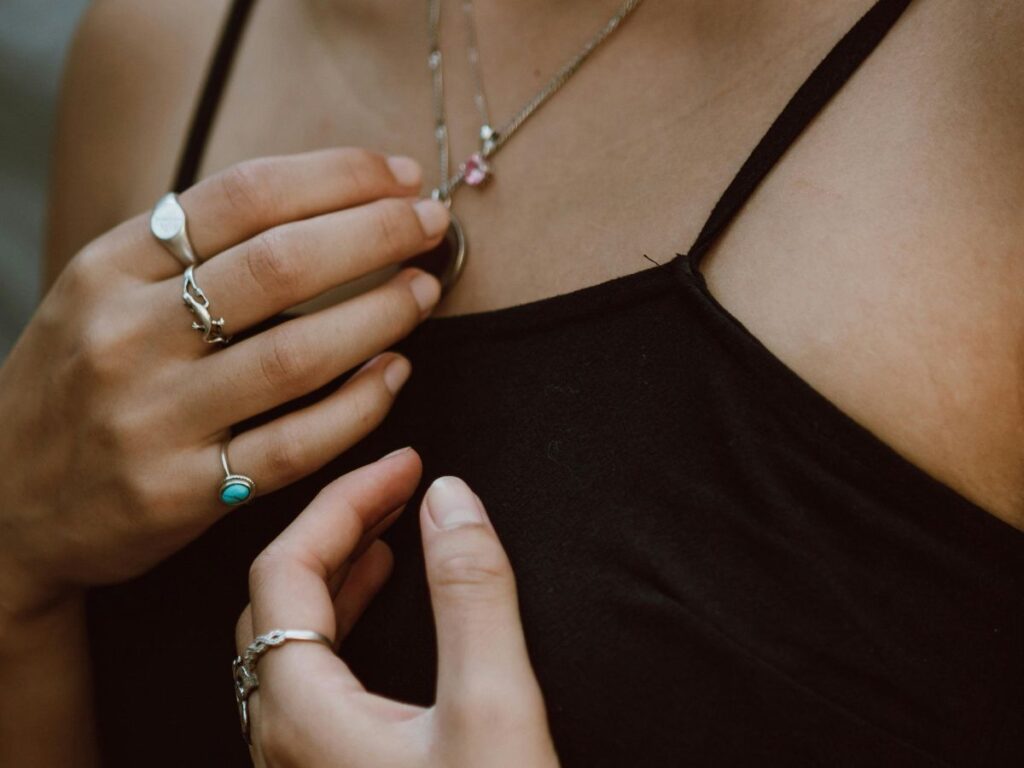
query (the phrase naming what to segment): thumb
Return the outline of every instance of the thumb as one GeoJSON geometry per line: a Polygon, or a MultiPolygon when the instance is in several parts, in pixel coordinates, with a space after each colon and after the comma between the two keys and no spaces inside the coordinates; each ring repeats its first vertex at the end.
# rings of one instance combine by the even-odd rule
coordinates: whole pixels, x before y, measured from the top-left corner
{"type": "Polygon", "coordinates": [[[516,694],[531,697],[539,693],[528,657],[519,614],[514,578],[509,561],[488,519],[482,503],[465,482],[456,477],[444,476],[434,481],[425,494],[421,510],[421,524],[427,575],[435,617],[438,645],[438,702],[451,704],[508,699],[516,694]]]}

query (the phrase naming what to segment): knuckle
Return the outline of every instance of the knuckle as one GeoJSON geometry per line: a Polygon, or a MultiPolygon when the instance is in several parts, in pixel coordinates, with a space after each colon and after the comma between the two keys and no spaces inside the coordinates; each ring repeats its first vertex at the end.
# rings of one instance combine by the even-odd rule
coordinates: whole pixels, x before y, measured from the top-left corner
{"type": "Polygon", "coordinates": [[[220,178],[220,186],[224,197],[235,211],[249,218],[264,219],[269,218],[274,208],[272,193],[273,185],[268,183],[271,170],[271,160],[264,158],[258,158],[237,164],[224,171],[220,178]]]}
{"type": "Polygon", "coordinates": [[[180,505],[169,501],[162,492],[164,488],[160,473],[151,471],[152,464],[148,462],[139,462],[117,457],[116,468],[107,479],[109,508],[117,511],[118,524],[126,524],[136,531],[144,531],[149,534],[165,532],[177,523],[176,511],[181,509],[180,505]]]}
{"type": "Polygon", "coordinates": [[[302,379],[306,369],[306,358],[302,351],[301,344],[294,334],[281,327],[270,336],[263,348],[259,357],[259,369],[265,383],[270,389],[281,389],[285,395],[290,394],[297,384],[302,379]]]}
{"type": "Polygon", "coordinates": [[[260,593],[268,582],[275,578],[281,568],[286,556],[279,545],[272,541],[253,561],[248,572],[248,580],[250,595],[254,596],[260,593]]]}
{"type": "Polygon", "coordinates": [[[128,409],[117,409],[110,413],[106,414],[98,420],[96,426],[97,442],[102,445],[111,453],[116,455],[129,456],[135,455],[137,449],[141,447],[144,442],[144,430],[140,428],[133,416],[129,415],[128,409]]]}
{"type": "Polygon", "coordinates": [[[81,323],[71,357],[75,371],[91,380],[108,383],[118,378],[122,370],[124,357],[121,331],[113,318],[103,316],[91,318],[81,323]]]}
{"type": "Polygon", "coordinates": [[[374,376],[372,386],[354,388],[344,406],[346,416],[359,426],[362,431],[368,431],[382,420],[393,398],[387,389],[381,376],[374,376]]]}
{"type": "MultiPolygon", "coordinates": [[[[445,589],[458,591],[468,595],[479,593],[486,598],[501,596],[512,591],[513,585],[511,569],[504,553],[494,547],[464,547],[442,554],[434,563],[434,580],[437,585],[445,589]]],[[[470,533],[475,526],[466,526],[459,533],[470,533]]],[[[472,533],[483,533],[477,530],[472,533]]]]}
{"type": "Polygon", "coordinates": [[[409,203],[398,199],[387,199],[376,202],[375,209],[376,235],[388,258],[395,258],[405,255],[416,244],[420,244],[423,238],[417,219],[409,203]]]}
{"type": "Polygon", "coordinates": [[[91,289],[99,279],[108,277],[110,270],[105,253],[94,241],[86,246],[72,257],[60,275],[60,280],[73,289],[91,289]]]}
{"type": "Polygon", "coordinates": [[[266,471],[275,479],[277,483],[288,484],[304,476],[307,463],[306,452],[303,441],[293,431],[282,427],[277,432],[272,443],[267,446],[264,456],[266,464],[266,471]]]}
{"type": "Polygon", "coordinates": [[[382,157],[378,154],[367,149],[353,147],[342,150],[339,156],[339,175],[350,188],[355,196],[363,198],[378,194],[386,187],[386,183],[390,178],[390,174],[385,173],[385,165],[382,157]]]}
{"type": "Polygon", "coordinates": [[[97,412],[88,428],[89,451],[102,455],[109,468],[109,478],[120,505],[146,518],[159,518],[165,506],[175,502],[173,495],[166,492],[163,473],[155,468],[160,466],[160,450],[151,445],[152,430],[146,420],[136,415],[137,409],[120,407],[97,412]]]}
{"type": "Polygon", "coordinates": [[[297,266],[296,259],[289,256],[288,249],[282,229],[274,228],[264,231],[252,238],[246,254],[246,265],[253,282],[267,295],[290,294],[296,289],[301,278],[301,271],[297,266]]]}
{"type": "Polygon", "coordinates": [[[527,726],[535,720],[536,703],[520,692],[521,686],[517,682],[499,674],[478,676],[466,682],[460,689],[458,699],[454,702],[452,715],[456,717],[463,727],[471,728],[500,726],[507,729],[527,726]]]}
{"type": "MultiPolygon", "coordinates": [[[[137,471],[131,474],[126,474],[121,481],[125,505],[129,509],[133,511],[138,518],[154,521],[161,521],[164,517],[167,498],[159,491],[157,479],[151,474],[137,471]]],[[[175,505],[175,509],[181,509],[175,505]]]]}

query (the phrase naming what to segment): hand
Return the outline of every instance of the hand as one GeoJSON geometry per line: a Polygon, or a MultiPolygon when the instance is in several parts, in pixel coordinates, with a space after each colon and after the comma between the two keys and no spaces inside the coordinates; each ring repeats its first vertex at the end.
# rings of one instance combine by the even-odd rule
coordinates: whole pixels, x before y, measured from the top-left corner
{"type": "MultiPolygon", "coordinates": [[[[254,760],[260,766],[439,768],[554,768],[558,763],[548,729],[541,694],[527,655],[510,565],[478,497],[459,478],[443,477],[432,483],[419,510],[426,565],[436,623],[439,656],[437,702],[427,710],[368,693],[332,650],[314,642],[287,642],[266,652],[256,664],[260,687],[249,698],[254,760]]],[[[391,573],[391,550],[375,537],[401,510],[418,483],[422,466],[415,452],[408,449],[351,472],[326,487],[314,501],[255,561],[250,574],[251,602],[237,624],[236,641],[240,654],[256,635],[275,629],[309,629],[340,642],[391,573]]]]}
{"type": "MultiPolygon", "coordinates": [[[[112,229],[79,252],[56,282],[0,371],[0,419],[6,437],[0,444],[0,621],[39,610],[79,586],[119,581],[138,574],[190,541],[226,511],[216,493],[222,477],[218,450],[230,426],[318,388],[406,336],[429,313],[441,294],[436,277],[409,267],[375,289],[313,314],[293,319],[223,348],[203,343],[182,300],[182,266],[150,235],[148,212],[112,229]]],[[[180,195],[195,250],[204,260],[194,273],[229,334],[237,333],[333,287],[426,250],[439,243],[449,221],[444,206],[431,200],[411,201],[420,186],[420,168],[409,158],[387,158],[359,149],[331,149],[306,154],[249,161],[203,181],[180,195]]],[[[272,491],[305,476],[357,442],[383,419],[411,367],[406,359],[387,352],[324,400],[237,436],[229,447],[232,470],[253,477],[259,493],[272,491]]]]}

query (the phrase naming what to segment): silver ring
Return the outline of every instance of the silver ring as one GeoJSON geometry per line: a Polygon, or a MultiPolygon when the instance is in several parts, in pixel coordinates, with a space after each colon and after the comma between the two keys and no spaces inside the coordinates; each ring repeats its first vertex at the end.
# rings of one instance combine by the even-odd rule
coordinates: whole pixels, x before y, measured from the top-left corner
{"type": "Polygon", "coordinates": [[[210,304],[205,294],[195,281],[193,266],[189,266],[184,270],[183,279],[182,298],[185,305],[198,320],[192,322],[192,328],[202,333],[204,342],[227,344],[232,336],[223,333],[224,317],[214,319],[209,310],[210,304]]]}
{"type": "Polygon", "coordinates": [[[333,645],[329,638],[317,632],[309,630],[290,630],[274,629],[267,633],[256,637],[246,648],[241,655],[234,659],[232,666],[236,702],[238,709],[242,734],[247,744],[251,745],[251,734],[248,710],[248,698],[260,685],[255,667],[260,657],[273,648],[278,647],[290,640],[316,642],[325,645],[333,650],[333,645]]]}
{"type": "Polygon", "coordinates": [[[154,206],[150,219],[150,228],[153,235],[185,268],[200,263],[188,236],[186,215],[175,193],[171,192],[161,197],[154,206]]]}
{"type": "Polygon", "coordinates": [[[227,454],[229,441],[225,441],[221,446],[220,455],[221,463],[225,476],[218,490],[218,496],[221,502],[229,506],[238,506],[251,501],[255,494],[255,483],[253,479],[245,475],[232,473],[229,466],[227,454]]]}

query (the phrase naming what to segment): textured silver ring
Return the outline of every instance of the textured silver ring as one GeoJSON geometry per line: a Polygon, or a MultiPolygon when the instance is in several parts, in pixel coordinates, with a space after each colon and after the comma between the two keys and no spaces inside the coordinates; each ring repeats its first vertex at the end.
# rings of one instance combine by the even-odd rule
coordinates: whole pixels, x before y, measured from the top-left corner
{"type": "Polygon", "coordinates": [[[200,263],[188,235],[186,214],[179,202],[176,194],[172,192],[161,197],[154,206],[150,219],[150,229],[155,239],[185,267],[193,266],[200,263]]]}
{"type": "Polygon", "coordinates": [[[256,673],[256,665],[260,657],[268,651],[289,641],[300,641],[315,642],[325,645],[333,650],[333,645],[330,639],[320,633],[309,630],[292,630],[274,629],[267,633],[256,637],[233,662],[232,667],[235,695],[243,738],[251,746],[251,732],[248,708],[248,698],[260,685],[259,679],[256,673]]]}
{"type": "Polygon", "coordinates": [[[237,506],[251,501],[255,494],[255,480],[245,475],[233,473],[230,468],[227,455],[229,441],[225,441],[221,446],[220,459],[225,476],[218,490],[218,495],[221,502],[229,506],[237,506]]]}
{"type": "Polygon", "coordinates": [[[185,269],[183,276],[182,299],[185,305],[196,318],[190,326],[201,333],[205,342],[212,344],[216,343],[227,344],[231,337],[223,331],[224,317],[214,319],[210,311],[210,303],[205,294],[195,281],[194,266],[190,266],[185,269]]]}

